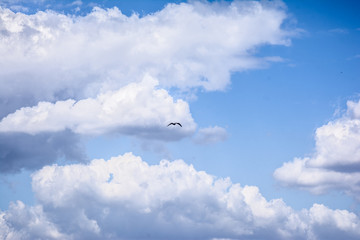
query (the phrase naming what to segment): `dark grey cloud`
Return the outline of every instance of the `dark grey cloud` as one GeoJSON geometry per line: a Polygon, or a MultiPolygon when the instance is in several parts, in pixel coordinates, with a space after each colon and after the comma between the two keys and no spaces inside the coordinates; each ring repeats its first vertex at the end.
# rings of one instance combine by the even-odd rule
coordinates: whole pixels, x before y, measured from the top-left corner
{"type": "Polygon", "coordinates": [[[22,169],[34,170],[53,163],[59,158],[63,158],[70,161],[83,161],[87,158],[79,136],[67,130],[65,131],[54,133],[44,133],[33,135],[22,133],[0,133],[0,173],[13,173],[18,172],[22,169]]]}
{"type": "Polygon", "coordinates": [[[32,96],[28,96],[25,94],[20,94],[17,96],[12,96],[11,98],[6,96],[0,96],[0,120],[4,117],[22,107],[29,107],[36,104],[37,102],[32,96]]]}

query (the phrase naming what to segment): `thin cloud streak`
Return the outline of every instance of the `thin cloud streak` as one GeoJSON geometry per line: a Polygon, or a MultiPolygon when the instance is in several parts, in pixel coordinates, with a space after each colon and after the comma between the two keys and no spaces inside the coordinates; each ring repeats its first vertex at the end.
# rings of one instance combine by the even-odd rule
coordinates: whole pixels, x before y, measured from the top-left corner
{"type": "Polygon", "coordinates": [[[201,128],[194,137],[194,139],[193,139],[196,144],[206,145],[210,144],[214,144],[216,143],[225,141],[228,137],[228,133],[227,133],[226,129],[218,126],[213,126],[215,127],[201,128]]]}

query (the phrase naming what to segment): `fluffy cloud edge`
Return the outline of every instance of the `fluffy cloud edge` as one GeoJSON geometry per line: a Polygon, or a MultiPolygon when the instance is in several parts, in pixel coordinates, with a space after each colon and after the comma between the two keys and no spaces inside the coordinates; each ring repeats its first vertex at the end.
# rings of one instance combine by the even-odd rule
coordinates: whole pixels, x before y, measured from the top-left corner
{"type": "Polygon", "coordinates": [[[231,182],[229,178],[218,178],[203,171],[198,171],[191,165],[186,164],[183,160],[170,161],[162,160],[158,165],[149,165],[140,158],[129,153],[106,160],[96,159],[87,164],[58,165],[46,166],[32,175],[33,180],[32,185],[39,205],[28,207],[21,202],[11,203],[9,209],[0,213],[0,228],[4,239],[16,236],[20,239],[28,238],[51,239],[136,239],[148,238],[153,239],[236,239],[240,238],[263,239],[266,235],[266,239],[336,239],[340,236],[356,240],[360,235],[360,220],[357,215],[346,210],[332,210],[321,204],[315,204],[309,209],[295,211],[280,199],[265,200],[256,186],[242,186],[231,182]],[[43,231],[36,231],[40,225],[43,231]]]}
{"type": "Polygon", "coordinates": [[[97,135],[111,133],[109,132],[132,135],[147,138],[157,138],[170,140],[178,139],[190,135],[195,131],[196,125],[191,115],[188,103],[180,99],[175,100],[170,96],[166,90],[157,88],[158,80],[146,75],[141,83],[131,83],[117,90],[98,95],[96,98],[89,98],[76,101],[71,99],[64,101],[58,101],[54,103],[48,102],[40,102],[36,106],[22,108],[2,119],[0,123],[0,132],[6,133],[17,132],[31,134],[33,135],[46,132],[58,132],[69,130],[77,134],[97,135]],[[179,128],[167,127],[168,123],[175,121],[182,122],[183,127],[179,128]]]}
{"type": "Polygon", "coordinates": [[[28,102],[63,100],[68,98],[81,99],[92,97],[107,91],[117,89],[131,82],[140,81],[144,73],[149,74],[158,79],[161,87],[175,87],[184,90],[200,87],[209,91],[224,90],[230,83],[231,72],[261,67],[269,58],[259,58],[253,55],[253,50],[264,45],[288,45],[297,29],[285,29],[281,26],[288,16],[283,5],[272,2],[250,2],[235,1],[231,3],[212,3],[195,1],[190,3],[170,4],[157,12],[140,17],[139,15],[125,16],[118,8],[106,9],[96,8],[84,16],[66,15],[52,11],[42,11],[31,14],[15,13],[8,9],[0,7],[1,36],[0,41],[0,53],[3,57],[0,63],[0,80],[3,87],[0,91],[0,95],[6,98],[19,98],[24,104],[28,102]]]}
{"type": "Polygon", "coordinates": [[[360,201],[360,191],[359,187],[360,179],[360,101],[347,101],[347,111],[340,117],[316,129],[315,135],[316,147],[313,156],[302,158],[296,158],[292,161],[284,163],[281,167],[275,170],[273,176],[277,180],[283,185],[290,187],[295,187],[309,191],[315,194],[322,194],[332,190],[337,190],[342,191],[360,201]]]}

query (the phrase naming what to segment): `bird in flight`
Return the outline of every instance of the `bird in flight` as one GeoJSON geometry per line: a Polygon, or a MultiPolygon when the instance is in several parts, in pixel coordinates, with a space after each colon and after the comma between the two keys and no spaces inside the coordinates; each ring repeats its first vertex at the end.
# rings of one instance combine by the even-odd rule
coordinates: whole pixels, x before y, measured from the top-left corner
{"type": "Polygon", "coordinates": [[[180,123],[176,122],[172,122],[170,123],[166,126],[175,125],[179,125],[181,128],[182,126],[180,123]]]}

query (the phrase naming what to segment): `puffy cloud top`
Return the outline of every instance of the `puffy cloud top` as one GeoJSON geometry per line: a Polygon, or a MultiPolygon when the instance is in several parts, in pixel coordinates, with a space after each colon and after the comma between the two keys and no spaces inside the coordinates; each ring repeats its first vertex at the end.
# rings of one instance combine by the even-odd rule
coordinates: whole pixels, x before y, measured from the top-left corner
{"type": "Polygon", "coordinates": [[[181,100],[174,100],[165,89],[156,89],[157,81],[147,75],[141,83],[132,83],[116,91],[109,92],[99,95],[95,98],[90,98],[77,101],[73,100],[59,101],[55,103],[45,102],[40,102],[37,106],[22,108],[4,118],[0,123],[0,132],[19,132],[33,134],[44,132],[54,132],[63,131],[69,129],[75,133],[84,134],[99,134],[113,132],[136,135],[147,138],[177,139],[190,134],[195,130],[195,124],[191,116],[188,104],[181,100]],[[182,123],[183,128],[166,128],[167,124],[172,121],[178,121],[182,123]]]}
{"type": "Polygon", "coordinates": [[[198,2],[175,4],[170,4],[160,11],[141,17],[135,14],[129,17],[116,8],[108,9],[95,8],[92,12],[84,16],[66,15],[51,11],[39,12],[31,15],[15,13],[8,9],[0,7],[0,80],[2,86],[0,95],[9,98],[17,96],[46,100],[93,97],[102,92],[116,89],[130,82],[140,81],[145,73],[159,79],[161,86],[178,87],[185,90],[192,87],[202,87],[208,90],[222,90],[230,83],[230,72],[259,67],[267,60],[253,56],[254,48],[267,44],[289,45],[292,32],[285,30],[281,27],[287,16],[281,4],[269,2],[236,1],[231,3],[216,3],[198,2]]]}
{"type": "MultiPolygon", "coordinates": [[[[279,56],[256,57],[256,49],[263,45],[289,45],[293,32],[282,27],[287,17],[285,6],[278,2],[238,1],[227,3],[195,1],[190,3],[170,4],[160,11],[142,16],[135,14],[126,17],[118,8],[104,9],[96,7],[87,15],[67,15],[49,10],[36,12],[32,14],[16,13],[5,7],[0,7],[0,119],[0,150],[4,152],[0,157],[0,162],[7,163],[5,169],[19,169],[32,166],[40,166],[62,156],[76,156],[67,143],[57,148],[56,141],[52,141],[52,135],[60,135],[55,139],[64,139],[65,134],[73,137],[79,134],[100,134],[112,132],[147,138],[175,140],[191,135],[196,127],[189,110],[188,104],[181,100],[175,100],[169,95],[175,91],[187,91],[198,87],[209,91],[225,89],[229,85],[231,72],[261,67],[267,62],[281,60],[279,56]],[[183,123],[183,128],[163,128],[170,120],[183,123]],[[157,79],[158,84],[147,82],[143,78],[157,79]],[[41,156],[37,152],[43,148],[50,152],[41,156]],[[15,143],[24,138],[21,145],[15,143]],[[29,159],[25,156],[35,156],[29,159]]],[[[11,6],[14,1],[5,1],[1,6],[11,6]]],[[[76,6],[82,2],[73,2],[76,6]]],[[[24,1],[15,1],[20,4],[24,1]]]]}
{"type": "Polygon", "coordinates": [[[322,126],[316,130],[315,138],[316,142],[316,150],[312,157],[307,157],[302,159],[297,158],[292,162],[285,163],[282,167],[277,169],[274,173],[274,177],[286,186],[295,186],[309,190],[314,193],[323,193],[332,189],[339,189],[360,200],[360,191],[359,187],[360,181],[360,116],[359,112],[360,106],[360,101],[347,101],[347,112],[341,117],[322,126]]]}
{"type": "Polygon", "coordinates": [[[9,210],[0,213],[0,236],[4,239],[143,239],[235,239],[243,238],[264,239],[336,239],[340,236],[350,239],[358,239],[360,235],[360,220],[355,214],[344,210],[332,210],[320,204],[315,204],[310,208],[298,212],[293,210],[280,199],[266,200],[255,186],[242,186],[233,183],[228,179],[217,178],[199,170],[181,160],[170,162],[164,159],[157,165],[149,165],[139,157],[128,153],[108,160],[97,159],[88,164],[77,164],[62,166],[46,166],[32,175],[32,183],[39,205],[32,207],[27,207],[21,202],[11,204],[9,210]]]}

